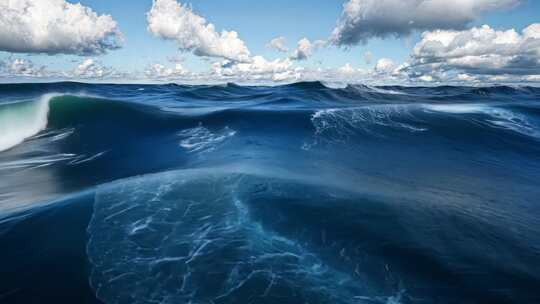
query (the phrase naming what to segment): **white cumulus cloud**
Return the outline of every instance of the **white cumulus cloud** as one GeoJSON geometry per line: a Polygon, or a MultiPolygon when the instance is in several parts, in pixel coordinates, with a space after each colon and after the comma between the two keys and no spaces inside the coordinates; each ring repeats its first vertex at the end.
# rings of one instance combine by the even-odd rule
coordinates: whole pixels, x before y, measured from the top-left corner
{"type": "Polygon", "coordinates": [[[535,82],[540,82],[540,74],[536,74],[538,75],[530,75],[526,77],[525,78],[526,81],[535,82]]]}
{"type": "Polygon", "coordinates": [[[269,48],[277,50],[277,51],[285,53],[288,52],[288,49],[285,44],[286,42],[285,37],[281,36],[273,39],[265,46],[268,48],[269,48]]]}
{"type": "Polygon", "coordinates": [[[158,63],[156,63],[149,66],[145,71],[146,76],[151,79],[171,79],[189,75],[187,70],[179,63],[174,64],[171,68],[158,63]]]}
{"type": "Polygon", "coordinates": [[[402,36],[407,35],[416,30],[455,29],[462,29],[484,12],[514,6],[521,0],[456,0],[452,1],[444,0],[349,0],[343,6],[342,14],[332,34],[331,40],[336,44],[348,46],[366,42],[370,39],[375,37],[402,36]]]}
{"type": "Polygon", "coordinates": [[[218,33],[213,24],[209,23],[202,17],[194,13],[191,8],[174,0],[154,0],[151,10],[147,14],[148,30],[154,35],[163,39],[176,41],[180,49],[184,51],[192,51],[196,56],[218,57],[236,61],[250,61],[250,53],[243,40],[239,38],[237,32],[224,30],[218,33]]]}
{"type": "Polygon", "coordinates": [[[349,75],[354,73],[355,71],[355,70],[351,65],[350,63],[346,63],[346,64],[338,69],[339,72],[343,74],[349,75]]]}
{"type": "Polygon", "coordinates": [[[534,75],[539,74],[540,68],[540,24],[531,24],[520,33],[513,29],[502,31],[496,30],[486,25],[461,31],[448,31],[440,30],[423,33],[421,41],[416,44],[413,51],[411,63],[411,69],[421,75],[434,71],[456,71],[462,74],[477,75],[534,75]]]}
{"type": "Polygon", "coordinates": [[[462,82],[473,82],[477,81],[477,78],[474,76],[467,74],[463,73],[456,75],[456,80],[462,82]]]}
{"type": "Polygon", "coordinates": [[[374,71],[378,73],[384,73],[389,74],[387,73],[392,73],[397,67],[396,63],[392,60],[387,58],[383,58],[378,60],[374,68],[374,71]]]}
{"type": "Polygon", "coordinates": [[[12,76],[20,77],[39,77],[46,76],[48,73],[45,66],[36,66],[31,60],[27,59],[15,58],[9,62],[5,63],[3,69],[6,76],[14,77],[12,76]]]}
{"type": "Polygon", "coordinates": [[[98,15],[90,8],[79,4],[74,4],[61,0],[0,0],[0,51],[24,53],[67,54],[84,55],[93,55],[102,54],[121,47],[122,35],[112,17],[108,15],[98,15]]]}
{"type": "Polygon", "coordinates": [[[291,59],[296,60],[305,60],[309,58],[312,54],[315,51],[323,47],[326,43],[325,41],[321,40],[317,40],[313,42],[306,38],[304,38],[300,40],[299,39],[297,48],[294,51],[291,57],[291,59]]]}
{"type": "Polygon", "coordinates": [[[297,60],[306,60],[310,55],[311,57],[313,47],[312,43],[306,38],[303,38],[298,42],[298,46],[291,58],[297,60]]]}
{"type": "Polygon", "coordinates": [[[114,69],[115,68],[105,66],[101,63],[91,58],[89,58],[82,61],[71,73],[66,76],[70,76],[74,78],[91,78],[95,79],[110,78],[119,77],[123,75],[114,69]]]}
{"type": "Polygon", "coordinates": [[[247,80],[265,80],[282,81],[294,79],[299,77],[299,72],[298,68],[293,68],[293,64],[291,60],[287,58],[283,59],[268,60],[261,56],[254,56],[251,62],[234,62],[226,60],[213,65],[212,72],[215,77],[224,79],[247,80]]]}

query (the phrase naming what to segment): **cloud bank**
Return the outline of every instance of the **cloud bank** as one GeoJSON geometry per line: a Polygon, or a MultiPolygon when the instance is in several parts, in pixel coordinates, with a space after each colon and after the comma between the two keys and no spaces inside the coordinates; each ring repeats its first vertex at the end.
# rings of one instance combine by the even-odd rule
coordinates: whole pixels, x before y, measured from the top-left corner
{"type": "MultiPolygon", "coordinates": [[[[496,30],[487,25],[465,29],[466,24],[483,12],[517,5],[518,0],[458,0],[454,1],[432,0],[348,0],[344,6],[344,13],[330,42],[320,40],[312,41],[306,38],[299,40],[296,48],[288,50],[283,36],[272,39],[266,46],[283,53],[280,57],[269,59],[251,54],[236,32],[224,30],[218,33],[212,24],[193,12],[191,8],[174,0],[154,0],[152,7],[147,13],[148,29],[152,34],[163,39],[176,41],[180,49],[214,62],[207,70],[190,72],[182,66],[184,58],[176,56],[167,57],[168,64],[152,63],[136,71],[121,72],[93,58],[83,58],[76,66],[64,71],[51,71],[45,66],[37,66],[29,59],[9,57],[0,62],[0,76],[25,78],[34,77],[58,79],[89,79],[96,80],[115,79],[196,82],[287,82],[305,80],[337,81],[388,84],[449,83],[540,82],[540,23],[531,24],[522,30],[496,30]],[[400,36],[421,29],[430,29],[424,31],[405,62],[398,62],[366,52],[357,59],[372,67],[359,69],[348,63],[340,67],[322,67],[322,61],[318,65],[302,64],[298,61],[307,60],[319,49],[329,44],[350,45],[367,40],[372,37],[400,36]]],[[[118,47],[122,37],[113,19],[109,16],[99,16],[90,9],[79,4],[71,4],[61,0],[0,0],[0,52],[9,46],[12,51],[53,54],[98,55],[118,47]],[[21,34],[13,35],[13,31],[21,34]]]]}
{"type": "Polygon", "coordinates": [[[337,45],[349,46],[361,43],[365,44],[370,39],[375,37],[384,38],[392,36],[396,37],[408,35],[413,31],[427,31],[439,29],[462,29],[484,12],[510,7],[518,4],[520,0],[457,0],[453,1],[443,0],[350,0],[343,5],[342,14],[331,36],[332,42],[337,45]]]}
{"type": "Polygon", "coordinates": [[[19,53],[69,54],[80,55],[98,55],[121,47],[122,35],[112,17],[108,15],[98,15],[89,8],[79,4],[72,4],[62,0],[0,0],[0,51],[19,53]]]}
{"type": "Polygon", "coordinates": [[[84,60],[70,73],[64,75],[72,78],[83,79],[96,79],[113,78],[117,78],[126,76],[126,74],[118,72],[117,70],[111,67],[105,66],[100,62],[93,59],[89,58],[84,60]]]}
{"type": "Polygon", "coordinates": [[[145,72],[145,76],[150,79],[159,80],[168,80],[177,78],[189,75],[188,71],[179,63],[175,63],[173,67],[168,67],[164,65],[159,63],[155,63],[146,68],[145,72]]]}
{"type": "Polygon", "coordinates": [[[293,68],[293,64],[291,60],[287,58],[283,59],[277,59],[270,61],[261,56],[254,56],[251,62],[245,63],[226,61],[215,63],[212,67],[212,77],[219,79],[259,80],[263,80],[282,81],[294,79],[298,77],[297,70],[293,68]]]}
{"type": "Polygon", "coordinates": [[[453,71],[460,73],[460,79],[471,79],[472,75],[497,75],[534,76],[540,74],[540,24],[536,23],[528,26],[519,33],[515,30],[497,31],[486,25],[461,31],[448,31],[440,30],[422,33],[422,40],[415,45],[411,58],[409,70],[412,76],[420,77],[427,74],[442,73],[453,71]]]}
{"type": "Polygon", "coordinates": [[[7,62],[0,62],[0,76],[13,77],[40,77],[47,76],[48,72],[45,66],[36,66],[31,60],[18,58],[14,58],[7,62]]]}
{"type": "Polygon", "coordinates": [[[174,0],[154,0],[151,9],[147,14],[148,31],[159,38],[176,41],[180,50],[185,51],[191,51],[198,56],[215,57],[244,62],[250,60],[250,52],[243,41],[239,38],[237,32],[224,30],[218,33],[213,24],[209,23],[202,17],[194,13],[191,8],[174,0]]]}

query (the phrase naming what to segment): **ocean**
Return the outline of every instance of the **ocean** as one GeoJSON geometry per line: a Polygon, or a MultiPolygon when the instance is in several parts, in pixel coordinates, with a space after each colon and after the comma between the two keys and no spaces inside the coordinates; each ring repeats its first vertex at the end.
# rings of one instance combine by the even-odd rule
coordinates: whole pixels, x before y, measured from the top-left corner
{"type": "Polygon", "coordinates": [[[417,87],[349,85],[335,86],[318,82],[304,82],[279,86],[201,85],[151,85],[89,84],[66,82],[41,84],[0,84],[0,303],[388,303],[540,303],[540,88],[499,86],[485,87],[417,87]]]}

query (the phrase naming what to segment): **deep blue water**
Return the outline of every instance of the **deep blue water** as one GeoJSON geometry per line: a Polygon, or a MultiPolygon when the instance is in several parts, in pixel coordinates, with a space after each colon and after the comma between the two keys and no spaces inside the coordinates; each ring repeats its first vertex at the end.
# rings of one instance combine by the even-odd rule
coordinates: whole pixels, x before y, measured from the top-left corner
{"type": "Polygon", "coordinates": [[[335,89],[316,82],[273,87],[155,85],[108,85],[69,83],[0,85],[0,303],[468,303],[540,303],[540,88],[527,87],[384,87],[350,86],[335,89]]]}

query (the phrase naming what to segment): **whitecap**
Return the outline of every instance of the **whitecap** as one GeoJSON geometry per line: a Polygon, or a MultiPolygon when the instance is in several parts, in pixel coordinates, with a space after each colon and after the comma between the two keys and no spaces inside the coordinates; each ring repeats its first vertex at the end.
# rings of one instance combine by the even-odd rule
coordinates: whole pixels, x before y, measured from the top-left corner
{"type": "Polygon", "coordinates": [[[236,134],[236,131],[228,127],[222,129],[215,132],[211,131],[200,124],[200,125],[194,128],[186,129],[182,131],[177,134],[181,139],[180,146],[189,152],[206,152],[211,151],[226,140],[236,134]]]}
{"type": "Polygon", "coordinates": [[[480,104],[431,104],[429,105],[424,105],[424,108],[429,111],[449,113],[454,114],[477,113],[482,113],[489,109],[487,106],[480,104]]]}
{"type": "Polygon", "coordinates": [[[526,115],[512,111],[507,109],[490,106],[483,104],[441,104],[439,105],[424,105],[424,107],[427,111],[434,112],[440,112],[452,114],[479,114],[486,115],[489,117],[483,121],[492,127],[509,130],[520,134],[536,138],[540,138],[540,127],[529,120],[526,115]]]}
{"type": "Polygon", "coordinates": [[[315,135],[312,143],[304,143],[303,149],[309,150],[314,145],[322,143],[343,143],[355,136],[360,132],[378,137],[386,137],[385,132],[378,128],[387,128],[410,133],[423,132],[427,130],[422,121],[415,116],[412,111],[415,106],[409,105],[370,105],[370,106],[347,108],[333,108],[316,111],[311,117],[311,121],[315,129],[315,135]]]}

